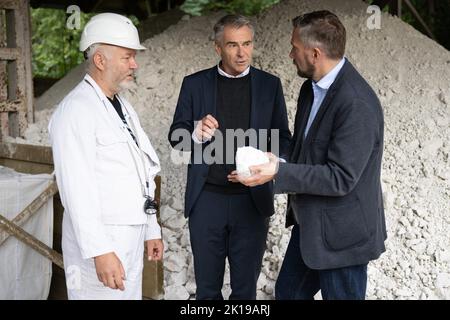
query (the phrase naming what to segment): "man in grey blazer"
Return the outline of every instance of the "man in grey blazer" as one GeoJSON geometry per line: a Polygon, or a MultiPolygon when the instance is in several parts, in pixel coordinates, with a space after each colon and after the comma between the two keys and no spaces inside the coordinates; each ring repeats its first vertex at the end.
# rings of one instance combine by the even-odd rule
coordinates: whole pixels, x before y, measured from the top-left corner
{"type": "Polygon", "coordinates": [[[378,258],[385,249],[384,242],[387,237],[380,179],[383,145],[384,120],[381,106],[375,92],[344,56],[346,37],[345,28],[336,15],[328,11],[315,11],[293,19],[292,48],[290,55],[298,71],[298,75],[307,79],[301,87],[295,121],[295,129],[288,163],[281,162],[270,153],[270,164],[251,167],[253,175],[249,178],[239,180],[246,185],[252,187],[273,179],[276,193],[289,193],[286,226],[294,225],[290,241],[276,285],[275,294],[277,299],[312,299],[320,289],[323,299],[365,299],[368,262],[378,258]]]}

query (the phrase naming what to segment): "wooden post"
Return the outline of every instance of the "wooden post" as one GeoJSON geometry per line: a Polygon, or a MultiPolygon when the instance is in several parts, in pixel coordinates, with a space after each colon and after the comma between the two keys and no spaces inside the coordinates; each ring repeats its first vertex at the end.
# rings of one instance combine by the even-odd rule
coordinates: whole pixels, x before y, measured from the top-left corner
{"type": "Polygon", "coordinates": [[[402,16],[402,0],[397,0],[397,15],[401,20],[402,16]]]}
{"type": "MultiPolygon", "coordinates": [[[[10,222],[14,223],[16,226],[20,227],[35,213],[48,201],[48,199],[55,195],[58,191],[56,183],[53,180],[48,187],[35,199],[20,213],[10,222]]],[[[0,246],[9,238],[10,234],[0,229],[0,246]]]]}
{"type": "Polygon", "coordinates": [[[33,95],[31,61],[31,42],[30,25],[29,4],[28,0],[0,0],[0,13],[2,26],[0,33],[0,78],[1,82],[0,89],[0,122],[1,128],[0,132],[2,136],[23,136],[29,121],[33,122],[33,95]],[[15,108],[10,110],[11,105],[15,108]]]}
{"type": "MultiPolygon", "coordinates": [[[[6,101],[8,96],[7,87],[7,60],[0,60],[0,101],[6,101]]],[[[0,48],[6,47],[6,14],[4,10],[0,10],[0,48]]],[[[3,136],[9,135],[8,116],[8,112],[0,112],[0,143],[3,136]]]]}
{"type": "Polygon", "coordinates": [[[428,34],[430,38],[432,38],[433,40],[437,40],[436,39],[432,31],[431,30],[422,18],[410,1],[411,0],[404,0],[404,1],[406,5],[409,9],[413,15],[419,22],[424,28],[428,34]]]}
{"type": "Polygon", "coordinates": [[[4,229],[7,232],[14,236],[19,240],[30,246],[32,248],[61,268],[64,269],[62,255],[55,251],[39,240],[32,235],[22,229],[23,228],[18,227],[13,223],[0,214],[0,227],[4,229]]]}

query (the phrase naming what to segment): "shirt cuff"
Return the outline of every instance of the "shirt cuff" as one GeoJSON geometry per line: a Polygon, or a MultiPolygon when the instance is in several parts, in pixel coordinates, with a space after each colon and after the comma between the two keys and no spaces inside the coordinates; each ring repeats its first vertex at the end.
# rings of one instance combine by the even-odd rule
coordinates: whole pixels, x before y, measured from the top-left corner
{"type": "Polygon", "coordinates": [[[148,220],[146,227],[146,233],[145,240],[161,239],[161,228],[157,221],[156,213],[152,215],[149,215],[148,220]]]}
{"type": "Polygon", "coordinates": [[[192,140],[197,144],[203,144],[204,142],[205,141],[200,141],[196,135],[195,133],[195,129],[192,134],[192,140]]]}

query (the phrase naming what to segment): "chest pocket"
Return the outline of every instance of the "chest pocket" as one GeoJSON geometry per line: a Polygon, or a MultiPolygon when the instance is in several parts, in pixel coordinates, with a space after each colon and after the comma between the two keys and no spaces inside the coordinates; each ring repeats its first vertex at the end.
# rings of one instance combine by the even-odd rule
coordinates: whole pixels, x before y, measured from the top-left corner
{"type": "Polygon", "coordinates": [[[97,144],[103,147],[107,147],[120,146],[120,144],[124,144],[127,143],[127,139],[124,137],[111,132],[98,132],[97,136],[96,137],[97,144]]]}

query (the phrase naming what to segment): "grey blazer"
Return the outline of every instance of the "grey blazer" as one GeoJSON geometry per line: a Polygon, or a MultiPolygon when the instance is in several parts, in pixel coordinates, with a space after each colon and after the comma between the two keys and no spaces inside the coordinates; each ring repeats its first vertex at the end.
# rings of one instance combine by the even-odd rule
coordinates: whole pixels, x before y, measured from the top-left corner
{"type": "Polygon", "coordinates": [[[330,269],[366,263],[379,257],[385,250],[384,241],[387,237],[380,180],[383,145],[384,120],[381,105],[375,93],[350,62],[346,61],[328,92],[309,130],[307,137],[303,140],[305,128],[313,100],[311,80],[305,81],[301,88],[296,115],[294,136],[290,148],[289,162],[280,164],[274,185],[276,193],[289,193],[286,226],[298,223],[300,232],[300,244],[303,260],[311,269],[330,269]]]}

